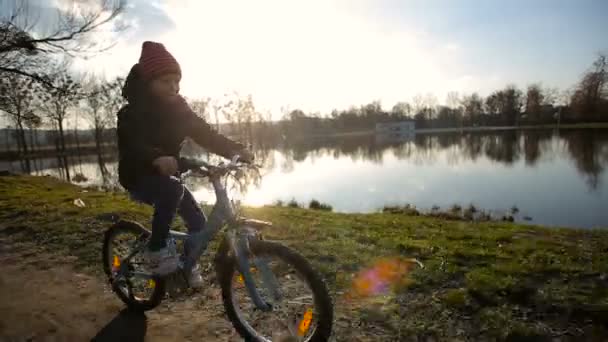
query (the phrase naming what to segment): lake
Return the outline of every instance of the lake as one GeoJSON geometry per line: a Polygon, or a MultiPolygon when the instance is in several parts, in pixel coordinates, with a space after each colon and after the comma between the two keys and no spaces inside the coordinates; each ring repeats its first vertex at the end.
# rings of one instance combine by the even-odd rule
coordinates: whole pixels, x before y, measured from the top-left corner
{"type": "MultiPolygon", "coordinates": [[[[256,155],[264,166],[262,179],[258,181],[247,179],[241,190],[233,192],[243,203],[256,206],[294,199],[306,205],[313,198],[329,204],[338,212],[374,212],[386,205],[398,205],[411,204],[424,210],[437,206],[447,209],[455,204],[466,206],[470,204],[496,214],[507,212],[517,207],[516,221],[545,225],[575,227],[608,227],[608,129],[572,129],[568,130],[541,130],[429,134],[398,138],[367,136],[316,139],[302,142],[289,142],[256,150],[256,155]]],[[[100,158],[96,156],[70,157],[68,162],[70,178],[80,184],[117,187],[117,160],[115,155],[110,154],[100,158]]],[[[49,174],[56,177],[67,178],[66,172],[57,158],[30,161],[33,174],[49,174]]],[[[214,202],[214,196],[206,182],[197,180],[187,183],[199,201],[214,202]]],[[[0,169],[21,170],[23,162],[0,162],[0,169]]]]}

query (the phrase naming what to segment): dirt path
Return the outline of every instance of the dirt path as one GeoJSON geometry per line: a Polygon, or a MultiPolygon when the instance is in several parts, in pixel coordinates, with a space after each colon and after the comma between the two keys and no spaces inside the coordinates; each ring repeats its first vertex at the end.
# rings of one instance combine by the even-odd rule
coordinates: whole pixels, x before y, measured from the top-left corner
{"type": "MultiPolygon", "coordinates": [[[[158,307],[144,314],[139,314],[127,311],[125,306],[111,290],[103,277],[77,271],[74,266],[75,258],[46,252],[41,248],[30,243],[15,242],[5,235],[0,234],[0,324],[0,342],[11,341],[81,341],[111,342],[128,341],[243,341],[225,316],[219,287],[211,280],[210,271],[203,274],[207,284],[201,292],[182,299],[167,299],[158,307]]],[[[356,325],[344,312],[340,311],[335,315],[334,333],[330,341],[347,341],[362,342],[395,340],[374,330],[349,329],[356,325]]],[[[285,332],[277,332],[272,341],[287,341],[285,332]]],[[[335,304],[340,307],[346,307],[342,300],[335,304]]]]}
{"type": "Polygon", "coordinates": [[[31,245],[14,244],[3,238],[0,241],[0,263],[2,267],[0,274],[0,341],[203,341],[237,341],[241,340],[223,314],[219,289],[214,286],[184,301],[163,303],[159,308],[145,314],[135,314],[124,311],[124,305],[108,288],[101,279],[74,271],[69,258],[56,256],[41,252],[31,245]]]}

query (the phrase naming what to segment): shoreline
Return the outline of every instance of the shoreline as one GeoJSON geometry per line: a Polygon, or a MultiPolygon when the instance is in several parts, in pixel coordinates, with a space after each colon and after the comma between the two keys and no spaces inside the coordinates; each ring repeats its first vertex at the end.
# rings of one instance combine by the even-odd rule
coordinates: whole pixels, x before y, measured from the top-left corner
{"type": "MultiPolygon", "coordinates": [[[[505,131],[512,130],[534,130],[557,129],[608,129],[608,123],[582,123],[578,124],[544,125],[512,126],[494,126],[472,127],[431,128],[419,129],[407,134],[413,135],[422,134],[457,133],[505,131]]],[[[77,155],[79,149],[81,154],[93,154],[98,152],[94,144],[89,143],[81,145],[80,148],[74,145],[67,146],[67,150],[59,154],[56,150],[55,146],[42,146],[24,156],[20,155],[17,151],[11,150],[4,148],[0,150],[0,160],[13,161],[17,161],[23,159],[29,159],[70,156],[77,155]]],[[[381,136],[383,134],[377,134],[373,128],[368,130],[345,132],[337,132],[294,137],[295,140],[317,139],[330,138],[341,138],[376,135],[381,136]]],[[[113,142],[109,144],[104,144],[102,148],[102,153],[117,148],[113,142]]],[[[233,135],[229,137],[235,138],[233,135]]]]}

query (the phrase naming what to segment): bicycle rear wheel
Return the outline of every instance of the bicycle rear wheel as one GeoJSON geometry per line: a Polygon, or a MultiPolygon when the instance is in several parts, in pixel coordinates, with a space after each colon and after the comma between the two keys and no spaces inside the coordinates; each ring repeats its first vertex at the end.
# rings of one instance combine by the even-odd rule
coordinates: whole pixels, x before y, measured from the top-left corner
{"type": "Polygon", "coordinates": [[[250,260],[252,274],[261,297],[272,305],[272,310],[264,313],[256,308],[248,294],[241,276],[237,270],[235,258],[229,259],[219,272],[218,278],[222,289],[223,302],[227,315],[240,335],[247,341],[271,341],[293,335],[298,341],[327,341],[331,333],[333,318],[333,305],[325,284],[305,258],[287,247],[280,244],[266,241],[255,240],[250,243],[251,253],[250,260]],[[265,262],[273,273],[278,285],[278,289],[281,295],[281,299],[275,299],[263,285],[263,276],[261,270],[256,269],[256,258],[265,262]]]}
{"type": "Polygon", "coordinates": [[[160,304],[165,294],[165,280],[160,277],[155,277],[146,278],[135,276],[133,272],[146,272],[143,268],[143,256],[140,252],[127,261],[127,256],[133,252],[134,248],[145,243],[149,237],[150,232],[136,222],[126,221],[120,221],[107,230],[104,237],[102,256],[103,267],[114,292],[131,310],[142,311],[151,310],[160,304]]]}

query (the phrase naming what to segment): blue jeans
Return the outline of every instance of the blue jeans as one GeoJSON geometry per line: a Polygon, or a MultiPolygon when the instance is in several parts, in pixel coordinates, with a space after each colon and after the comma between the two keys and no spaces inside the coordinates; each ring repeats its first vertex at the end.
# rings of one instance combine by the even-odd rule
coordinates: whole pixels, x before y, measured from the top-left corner
{"type": "Polygon", "coordinates": [[[154,206],[154,211],[152,222],[152,232],[148,248],[153,251],[166,247],[166,242],[170,228],[176,212],[180,215],[185,222],[190,234],[201,232],[206,221],[206,217],[196,202],[190,191],[182,184],[178,178],[170,176],[153,175],[155,176],[146,176],[138,180],[133,188],[129,190],[131,197],[136,200],[154,206]]]}

